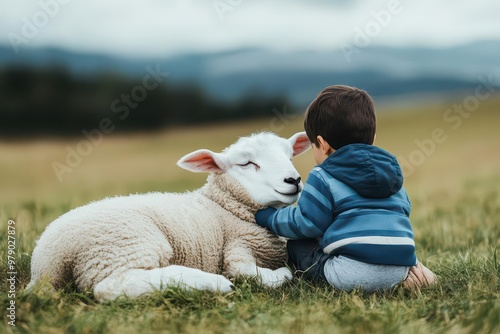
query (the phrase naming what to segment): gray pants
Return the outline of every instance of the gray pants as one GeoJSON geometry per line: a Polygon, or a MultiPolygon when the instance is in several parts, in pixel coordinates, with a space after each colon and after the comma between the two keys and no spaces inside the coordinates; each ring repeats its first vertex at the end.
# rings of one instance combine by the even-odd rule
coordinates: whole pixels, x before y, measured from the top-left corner
{"type": "Polygon", "coordinates": [[[380,290],[387,290],[402,282],[407,277],[410,267],[402,266],[380,265],[365,263],[353,260],[343,256],[336,256],[324,254],[318,243],[315,239],[306,239],[304,240],[288,240],[287,245],[289,260],[289,264],[293,270],[294,267],[298,275],[305,279],[318,282],[326,281],[331,285],[340,290],[349,291],[355,288],[360,288],[368,292],[380,290]]]}

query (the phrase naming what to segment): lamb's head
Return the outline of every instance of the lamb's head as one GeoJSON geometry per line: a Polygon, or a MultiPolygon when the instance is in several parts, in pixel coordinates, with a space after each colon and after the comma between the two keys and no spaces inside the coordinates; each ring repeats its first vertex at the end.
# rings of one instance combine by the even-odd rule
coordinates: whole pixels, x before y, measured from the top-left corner
{"type": "Polygon", "coordinates": [[[272,133],[263,132],[254,134],[248,137],[243,137],[220,153],[216,153],[205,149],[198,150],[186,155],[178,161],[177,165],[187,170],[195,172],[225,172],[239,182],[246,190],[256,203],[266,206],[271,205],[275,206],[291,204],[297,200],[302,189],[303,185],[299,174],[291,162],[292,157],[307,151],[310,147],[310,143],[305,132],[300,132],[287,139],[282,138],[272,133]]]}

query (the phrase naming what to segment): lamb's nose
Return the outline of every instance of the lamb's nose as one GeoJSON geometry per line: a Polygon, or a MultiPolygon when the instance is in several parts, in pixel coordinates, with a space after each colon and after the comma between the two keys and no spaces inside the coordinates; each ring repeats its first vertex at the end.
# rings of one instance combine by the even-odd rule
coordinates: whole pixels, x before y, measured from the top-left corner
{"type": "Polygon", "coordinates": [[[301,179],[301,177],[296,178],[298,179],[290,178],[288,178],[284,179],[284,182],[289,184],[298,185],[300,183],[301,179]]]}

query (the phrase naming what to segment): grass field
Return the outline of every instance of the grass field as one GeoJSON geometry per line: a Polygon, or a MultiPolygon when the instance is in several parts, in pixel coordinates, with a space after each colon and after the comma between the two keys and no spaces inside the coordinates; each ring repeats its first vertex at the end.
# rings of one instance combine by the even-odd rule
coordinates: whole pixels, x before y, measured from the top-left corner
{"type": "MultiPolygon", "coordinates": [[[[176,159],[198,148],[222,149],[240,136],[275,125],[276,121],[264,120],[233,124],[176,129],[155,134],[126,136],[107,136],[76,166],[59,181],[51,163],[65,161],[68,149],[78,148],[79,140],[39,140],[35,142],[0,143],[0,251],[2,266],[0,277],[2,318],[0,333],[133,333],[137,332],[186,333],[494,333],[500,333],[500,263],[499,259],[500,221],[500,98],[483,101],[470,115],[452,123],[443,117],[454,102],[444,102],[398,112],[379,110],[376,144],[394,153],[405,165],[405,185],[413,202],[412,221],[415,232],[418,258],[439,276],[439,285],[416,293],[410,293],[400,288],[384,293],[366,294],[361,291],[347,293],[336,291],[328,286],[313,286],[299,279],[276,290],[264,289],[251,279],[237,279],[235,291],[227,295],[171,289],[134,301],[120,301],[104,305],[97,304],[91,294],[72,291],[49,292],[43,285],[30,295],[23,290],[29,279],[30,256],[36,240],[51,221],[71,208],[108,196],[138,192],[191,190],[202,185],[206,175],[189,173],[175,166],[176,159]],[[6,292],[11,288],[7,281],[8,222],[11,218],[15,223],[16,294],[12,299],[6,292]],[[11,300],[15,301],[16,327],[9,326],[7,315],[11,300]]],[[[304,179],[314,163],[311,152],[293,160],[304,179]]],[[[303,127],[299,116],[284,125],[280,135],[289,136],[303,127]]]]}

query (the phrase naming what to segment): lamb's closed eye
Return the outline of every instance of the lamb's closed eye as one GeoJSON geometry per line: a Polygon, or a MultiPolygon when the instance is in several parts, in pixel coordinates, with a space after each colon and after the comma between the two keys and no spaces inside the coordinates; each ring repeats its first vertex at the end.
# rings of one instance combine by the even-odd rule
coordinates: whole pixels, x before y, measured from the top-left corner
{"type": "Polygon", "coordinates": [[[247,167],[251,167],[251,166],[255,167],[256,170],[260,169],[260,166],[254,162],[250,161],[248,161],[248,162],[240,164],[236,164],[239,166],[244,168],[247,167]]]}

